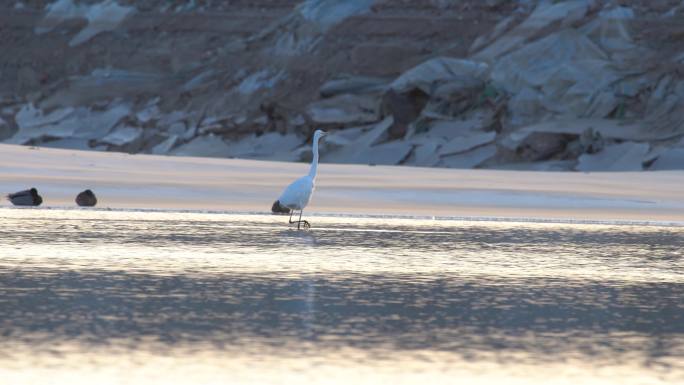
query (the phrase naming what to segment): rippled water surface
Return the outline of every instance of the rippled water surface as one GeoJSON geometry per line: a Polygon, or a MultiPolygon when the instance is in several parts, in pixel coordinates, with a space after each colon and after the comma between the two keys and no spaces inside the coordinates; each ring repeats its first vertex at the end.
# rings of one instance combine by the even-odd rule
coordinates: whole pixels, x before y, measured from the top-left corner
{"type": "Polygon", "coordinates": [[[315,383],[334,384],[423,383],[542,384],[611,383],[617,384],[684,383],[684,227],[361,218],[311,217],[311,231],[289,230],[286,216],[74,210],[0,209],[0,376],[5,384],[152,384],[315,383]]]}

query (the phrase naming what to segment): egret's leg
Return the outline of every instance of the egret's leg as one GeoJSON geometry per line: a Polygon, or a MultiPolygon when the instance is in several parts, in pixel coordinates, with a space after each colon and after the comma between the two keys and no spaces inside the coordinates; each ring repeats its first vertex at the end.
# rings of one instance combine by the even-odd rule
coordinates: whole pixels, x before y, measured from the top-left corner
{"type": "Polygon", "coordinates": [[[300,219],[302,218],[302,216],[303,210],[300,210],[299,219],[300,220],[294,221],[292,219],[292,215],[294,211],[293,209],[290,213],[289,223],[292,224],[296,223],[298,226],[298,230],[301,229],[301,225],[304,224],[304,228],[306,229],[310,228],[310,223],[309,225],[308,221],[300,219]]]}
{"type": "Polygon", "coordinates": [[[292,216],[295,210],[291,210],[290,213],[289,224],[299,223],[296,221],[292,221],[292,216]]]}
{"type": "Polygon", "coordinates": [[[310,225],[308,221],[304,220],[301,219],[302,214],[303,210],[301,210],[300,213],[298,228],[299,230],[299,224],[304,224],[304,228],[307,229],[311,228],[310,227],[310,225]]]}

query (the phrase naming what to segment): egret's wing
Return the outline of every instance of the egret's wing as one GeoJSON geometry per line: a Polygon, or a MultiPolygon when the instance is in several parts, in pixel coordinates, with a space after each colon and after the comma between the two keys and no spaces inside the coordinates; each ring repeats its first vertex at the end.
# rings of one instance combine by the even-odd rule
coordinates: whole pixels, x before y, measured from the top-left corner
{"type": "Polygon", "coordinates": [[[278,199],[281,203],[281,205],[291,208],[301,209],[307,204],[312,192],[313,186],[310,176],[305,176],[296,180],[286,188],[278,199]]]}

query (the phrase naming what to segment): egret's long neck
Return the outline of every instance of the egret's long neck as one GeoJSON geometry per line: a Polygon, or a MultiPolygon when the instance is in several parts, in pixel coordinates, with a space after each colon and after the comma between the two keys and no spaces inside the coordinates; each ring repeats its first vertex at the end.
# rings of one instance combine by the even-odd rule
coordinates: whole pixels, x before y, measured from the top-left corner
{"type": "Polygon", "coordinates": [[[312,178],[316,177],[319,158],[319,153],[318,146],[319,138],[315,138],[313,144],[313,157],[312,162],[310,168],[309,176],[312,178]]]}

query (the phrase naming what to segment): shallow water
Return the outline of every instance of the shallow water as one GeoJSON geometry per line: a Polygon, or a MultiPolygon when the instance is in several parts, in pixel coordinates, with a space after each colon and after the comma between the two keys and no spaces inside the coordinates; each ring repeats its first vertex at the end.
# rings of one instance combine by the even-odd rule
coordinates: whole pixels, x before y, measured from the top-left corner
{"type": "Polygon", "coordinates": [[[684,383],[684,231],[683,227],[366,218],[312,217],[310,231],[288,229],[286,216],[82,210],[0,209],[0,377],[12,384],[69,384],[370,383],[572,383],[684,383]]]}

